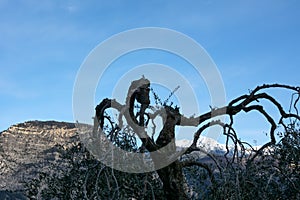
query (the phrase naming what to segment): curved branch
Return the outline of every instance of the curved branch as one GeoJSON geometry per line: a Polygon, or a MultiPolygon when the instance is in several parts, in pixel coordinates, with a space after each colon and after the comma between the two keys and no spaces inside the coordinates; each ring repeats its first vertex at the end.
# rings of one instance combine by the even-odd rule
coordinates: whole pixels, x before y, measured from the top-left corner
{"type": "Polygon", "coordinates": [[[133,121],[128,108],[127,107],[127,106],[121,104],[114,99],[110,99],[106,98],[96,107],[96,114],[94,127],[94,131],[96,130],[95,126],[96,127],[100,126],[101,130],[103,128],[104,118],[104,114],[105,110],[109,108],[113,108],[119,111],[125,118],[128,124],[134,131],[140,139],[145,147],[150,151],[156,151],[158,148],[156,144],[154,142],[147,134],[144,127],[142,127],[137,124],[133,121]]]}
{"type": "MultiPolygon", "coordinates": [[[[264,116],[271,126],[270,131],[270,139],[271,141],[265,144],[258,150],[256,152],[249,161],[250,163],[266,148],[276,143],[275,135],[275,131],[277,127],[275,122],[273,118],[264,110],[263,106],[259,105],[253,105],[247,106],[251,103],[260,99],[265,99],[271,102],[278,110],[281,116],[279,123],[282,123],[282,118],[295,118],[300,120],[300,116],[296,114],[290,113],[286,113],[280,103],[274,98],[266,93],[254,94],[263,89],[270,88],[282,88],[289,89],[295,91],[300,95],[300,88],[286,85],[276,84],[272,84],[270,85],[264,85],[256,87],[249,95],[243,95],[233,100],[226,106],[219,108],[214,109],[211,111],[197,117],[187,118],[183,116],[181,120],[181,125],[186,126],[196,126],[207,120],[208,120],[220,115],[229,115],[231,121],[230,125],[226,125],[219,121],[212,121],[201,126],[198,131],[194,135],[194,139],[192,144],[187,152],[191,152],[197,149],[196,144],[202,132],[207,128],[213,125],[217,124],[229,128],[229,132],[232,128],[233,120],[233,116],[242,111],[248,112],[254,110],[256,110],[264,116]]],[[[235,145],[236,146],[238,142],[241,146],[243,148],[242,142],[238,140],[235,133],[234,137],[235,145]]],[[[227,136],[231,137],[228,133],[227,136]]]]}
{"type": "Polygon", "coordinates": [[[244,108],[245,112],[248,112],[252,110],[256,110],[260,112],[260,113],[264,115],[264,116],[271,125],[270,134],[271,139],[271,143],[274,144],[276,143],[275,134],[276,124],[274,120],[263,108],[263,106],[257,105],[254,105],[244,108]]]}
{"type": "Polygon", "coordinates": [[[264,84],[260,86],[258,86],[250,93],[253,94],[260,90],[270,88],[283,88],[295,91],[299,93],[300,93],[300,87],[296,87],[288,85],[280,84],[274,83],[276,84],[264,84]]]}
{"type": "Polygon", "coordinates": [[[254,96],[258,99],[266,99],[273,103],[276,106],[282,117],[283,118],[295,118],[299,120],[300,120],[300,116],[299,116],[295,114],[290,113],[286,113],[280,103],[277,101],[271,96],[265,93],[261,93],[254,96]]]}
{"type": "MultiPolygon", "coordinates": [[[[217,160],[213,155],[202,149],[198,147],[189,147],[184,153],[184,154],[188,154],[194,151],[198,151],[205,154],[210,158],[211,158],[222,175],[222,170],[223,172],[222,168],[217,160]]],[[[181,161],[185,163],[192,162],[194,161],[187,160],[183,161],[181,161]]]]}
{"type": "Polygon", "coordinates": [[[276,124],[272,117],[264,110],[262,106],[258,105],[253,105],[243,109],[247,112],[251,111],[252,110],[256,110],[263,114],[268,121],[271,125],[270,133],[271,141],[265,144],[259,149],[257,151],[248,162],[248,164],[252,163],[255,158],[260,154],[261,154],[264,149],[270,146],[275,144],[276,143],[275,134],[276,124]]]}
{"type": "Polygon", "coordinates": [[[197,126],[206,121],[215,117],[227,114],[228,115],[235,115],[252,102],[256,101],[259,99],[267,99],[271,101],[272,103],[276,105],[279,110],[285,117],[286,118],[290,117],[294,117],[300,120],[300,116],[292,114],[287,114],[283,109],[279,103],[272,97],[266,94],[267,93],[256,94],[254,94],[263,89],[272,88],[283,88],[295,91],[300,94],[300,87],[295,87],[287,85],[277,84],[264,84],[264,85],[256,87],[249,95],[243,95],[233,100],[226,106],[220,108],[216,108],[211,111],[197,117],[192,117],[188,118],[184,116],[182,116],[181,121],[181,126],[197,126]],[[237,103],[240,102],[239,104],[235,105],[233,105],[237,103]]]}
{"type": "Polygon", "coordinates": [[[194,135],[194,139],[192,144],[190,148],[196,147],[197,146],[197,142],[202,132],[206,129],[210,127],[215,125],[219,125],[223,127],[226,125],[219,120],[215,120],[210,122],[209,122],[206,124],[202,126],[198,129],[194,135]]]}

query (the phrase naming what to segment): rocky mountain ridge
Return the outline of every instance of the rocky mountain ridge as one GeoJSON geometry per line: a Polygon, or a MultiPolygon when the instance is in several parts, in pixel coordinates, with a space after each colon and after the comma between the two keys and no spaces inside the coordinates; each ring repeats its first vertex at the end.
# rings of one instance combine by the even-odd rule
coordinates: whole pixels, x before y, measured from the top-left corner
{"type": "Polygon", "coordinates": [[[21,191],[24,189],[24,185],[33,178],[37,177],[42,172],[51,173],[55,173],[57,167],[61,167],[67,164],[61,158],[61,151],[58,146],[62,147],[66,149],[76,144],[79,140],[76,127],[74,123],[50,121],[28,121],[28,122],[17,124],[10,127],[6,130],[0,133],[0,198],[3,199],[10,199],[9,194],[3,191],[21,191]]]}

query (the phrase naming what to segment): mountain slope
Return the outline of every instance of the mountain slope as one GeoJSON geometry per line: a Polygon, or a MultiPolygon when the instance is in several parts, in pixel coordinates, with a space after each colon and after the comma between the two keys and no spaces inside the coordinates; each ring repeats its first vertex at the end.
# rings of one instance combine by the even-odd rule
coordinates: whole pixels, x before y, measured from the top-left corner
{"type": "Polygon", "coordinates": [[[55,173],[57,167],[62,167],[67,164],[61,158],[61,151],[58,145],[61,145],[65,150],[79,141],[75,125],[72,123],[49,121],[42,122],[40,121],[30,121],[12,126],[10,128],[0,133],[0,192],[0,196],[4,197],[6,195],[16,195],[2,192],[4,191],[21,191],[24,189],[24,185],[33,178],[36,178],[40,172],[55,173]]]}

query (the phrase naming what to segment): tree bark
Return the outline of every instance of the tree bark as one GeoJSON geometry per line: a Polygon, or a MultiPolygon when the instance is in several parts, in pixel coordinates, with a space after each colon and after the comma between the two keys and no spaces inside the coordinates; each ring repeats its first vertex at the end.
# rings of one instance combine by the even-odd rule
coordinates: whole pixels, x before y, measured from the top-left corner
{"type": "Polygon", "coordinates": [[[165,194],[165,198],[169,200],[173,200],[176,199],[181,200],[185,200],[189,199],[186,194],[185,192],[184,183],[185,182],[182,170],[182,166],[180,162],[176,160],[176,161],[165,167],[161,169],[157,170],[159,177],[163,183],[163,189],[165,194]]]}

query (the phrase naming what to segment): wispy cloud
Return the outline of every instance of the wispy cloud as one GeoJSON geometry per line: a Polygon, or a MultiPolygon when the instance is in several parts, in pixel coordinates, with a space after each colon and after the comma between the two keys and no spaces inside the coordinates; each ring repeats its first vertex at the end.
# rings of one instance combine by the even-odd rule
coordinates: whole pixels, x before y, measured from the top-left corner
{"type": "Polygon", "coordinates": [[[74,5],[67,5],[66,8],[67,11],[72,12],[76,12],[78,9],[78,7],[74,5]]]}

